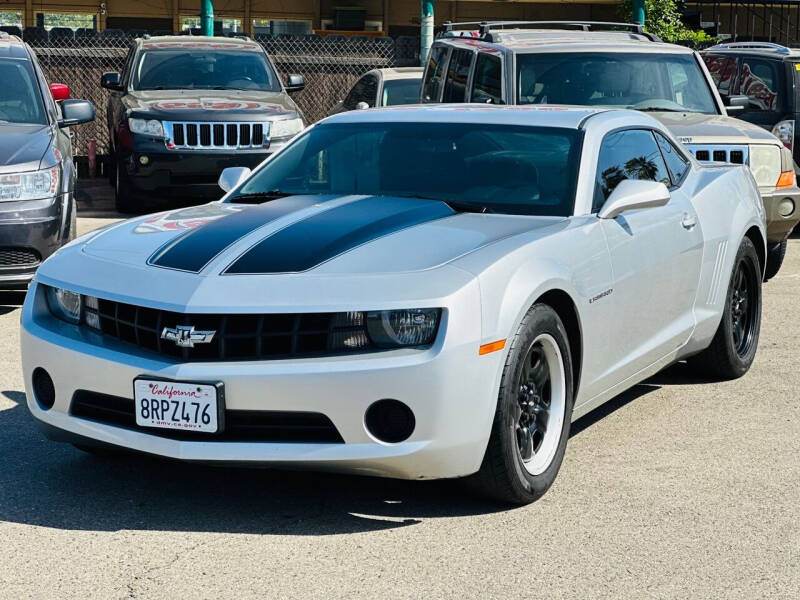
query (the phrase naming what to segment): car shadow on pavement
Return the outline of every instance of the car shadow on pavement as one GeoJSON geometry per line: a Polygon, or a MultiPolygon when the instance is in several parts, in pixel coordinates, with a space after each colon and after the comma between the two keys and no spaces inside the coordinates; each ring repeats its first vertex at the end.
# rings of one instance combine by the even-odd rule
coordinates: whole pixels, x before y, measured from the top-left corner
{"type": "Polygon", "coordinates": [[[24,302],[26,291],[8,290],[0,290],[0,316],[14,311],[20,308],[24,302]]]}
{"type": "Polygon", "coordinates": [[[510,507],[474,498],[455,481],[404,481],[328,473],[216,467],[172,461],[139,455],[98,458],[66,445],[44,439],[25,406],[25,393],[18,391],[0,391],[0,407],[10,401],[16,405],[0,411],[0,521],[71,530],[143,530],[248,533],[272,535],[327,535],[390,529],[418,524],[426,518],[474,515],[504,511],[510,507]]]}

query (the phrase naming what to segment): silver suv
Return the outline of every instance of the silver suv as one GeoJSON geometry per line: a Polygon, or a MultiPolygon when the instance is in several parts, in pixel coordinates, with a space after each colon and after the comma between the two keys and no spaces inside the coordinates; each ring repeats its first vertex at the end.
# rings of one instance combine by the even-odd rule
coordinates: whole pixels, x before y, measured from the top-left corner
{"type": "Polygon", "coordinates": [[[448,24],[431,48],[421,88],[421,102],[516,104],[554,104],[625,107],[649,112],[669,128],[700,162],[727,162],[749,165],[758,184],[766,210],[768,241],[766,279],[776,275],[782,263],[789,235],[800,218],[800,190],[796,185],[792,155],[775,136],[760,127],[728,116],[745,107],[747,96],[729,96],[726,108],[701,57],[692,49],[664,43],[635,24],[568,22],[484,22],[448,24]]]}

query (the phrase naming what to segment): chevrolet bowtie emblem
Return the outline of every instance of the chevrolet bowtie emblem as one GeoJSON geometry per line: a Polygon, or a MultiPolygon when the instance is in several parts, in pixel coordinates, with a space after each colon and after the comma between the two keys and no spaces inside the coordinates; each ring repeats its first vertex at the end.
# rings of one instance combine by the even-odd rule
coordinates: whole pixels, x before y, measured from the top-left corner
{"type": "Polygon", "coordinates": [[[165,340],[172,341],[179,347],[192,348],[197,344],[210,343],[215,335],[216,331],[196,331],[194,326],[183,326],[179,325],[174,328],[165,327],[162,332],[161,338],[165,340]]]}

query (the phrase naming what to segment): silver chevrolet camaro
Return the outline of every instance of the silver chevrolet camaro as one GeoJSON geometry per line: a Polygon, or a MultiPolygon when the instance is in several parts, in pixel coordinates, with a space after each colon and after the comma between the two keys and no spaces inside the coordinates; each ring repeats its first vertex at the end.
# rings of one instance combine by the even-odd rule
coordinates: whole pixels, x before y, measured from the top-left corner
{"type": "Polygon", "coordinates": [[[466,477],[481,490],[506,502],[525,503],[540,498],[554,481],[564,456],[571,422],[673,362],[687,359],[708,376],[738,378],[750,368],[758,344],[765,242],[763,206],[750,170],[740,165],[700,166],[656,119],[628,110],[460,105],[357,111],[331,117],[310,128],[253,172],[227,170],[220,181],[230,192],[218,203],[119,223],[74,241],[43,264],[29,290],[22,314],[22,356],[29,409],[49,437],[95,452],[122,448],[193,461],[328,469],[409,479],[466,477]]]}

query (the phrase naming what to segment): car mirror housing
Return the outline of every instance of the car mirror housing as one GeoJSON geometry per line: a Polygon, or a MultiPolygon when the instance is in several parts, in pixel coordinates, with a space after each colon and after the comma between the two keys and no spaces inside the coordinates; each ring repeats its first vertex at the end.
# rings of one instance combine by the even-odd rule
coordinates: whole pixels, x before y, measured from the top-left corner
{"type": "Polygon", "coordinates": [[[61,102],[61,107],[62,117],[58,123],[59,127],[67,127],[93,121],[95,118],[95,108],[93,104],[86,100],[68,99],[61,102]]]}
{"type": "Polygon", "coordinates": [[[626,179],[620,182],[608,198],[598,214],[600,219],[613,219],[626,211],[664,206],[669,202],[670,192],[664,183],[655,181],[626,179]]]}
{"type": "Polygon", "coordinates": [[[368,103],[363,101],[361,101],[356,104],[355,108],[358,110],[364,110],[370,108],[370,107],[368,103]]]}
{"type": "Polygon", "coordinates": [[[221,189],[227,193],[236,187],[246,179],[251,174],[251,169],[244,167],[228,167],[223,170],[218,180],[218,184],[221,189]]]}
{"type": "Polygon", "coordinates": [[[734,112],[743,110],[749,106],[749,100],[748,96],[744,95],[733,95],[727,97],[726,102],[726,110],[729,112],[734,112]]]}
{"type": "Polygon", "coordinates": [[[120,73],[116,72],[105,72],[101,77],[100,83],[101,87],[114,91],[122,91],[121,77],[120,73]]]}
{"type": "Polygon", "coordinates": [[[291,93],[300,91],[304,89],[305,85],[305,81],[303,76],[298,74],[289,74],[287,78],[287,83],[285,87],[287,92],[291,93]]]}

